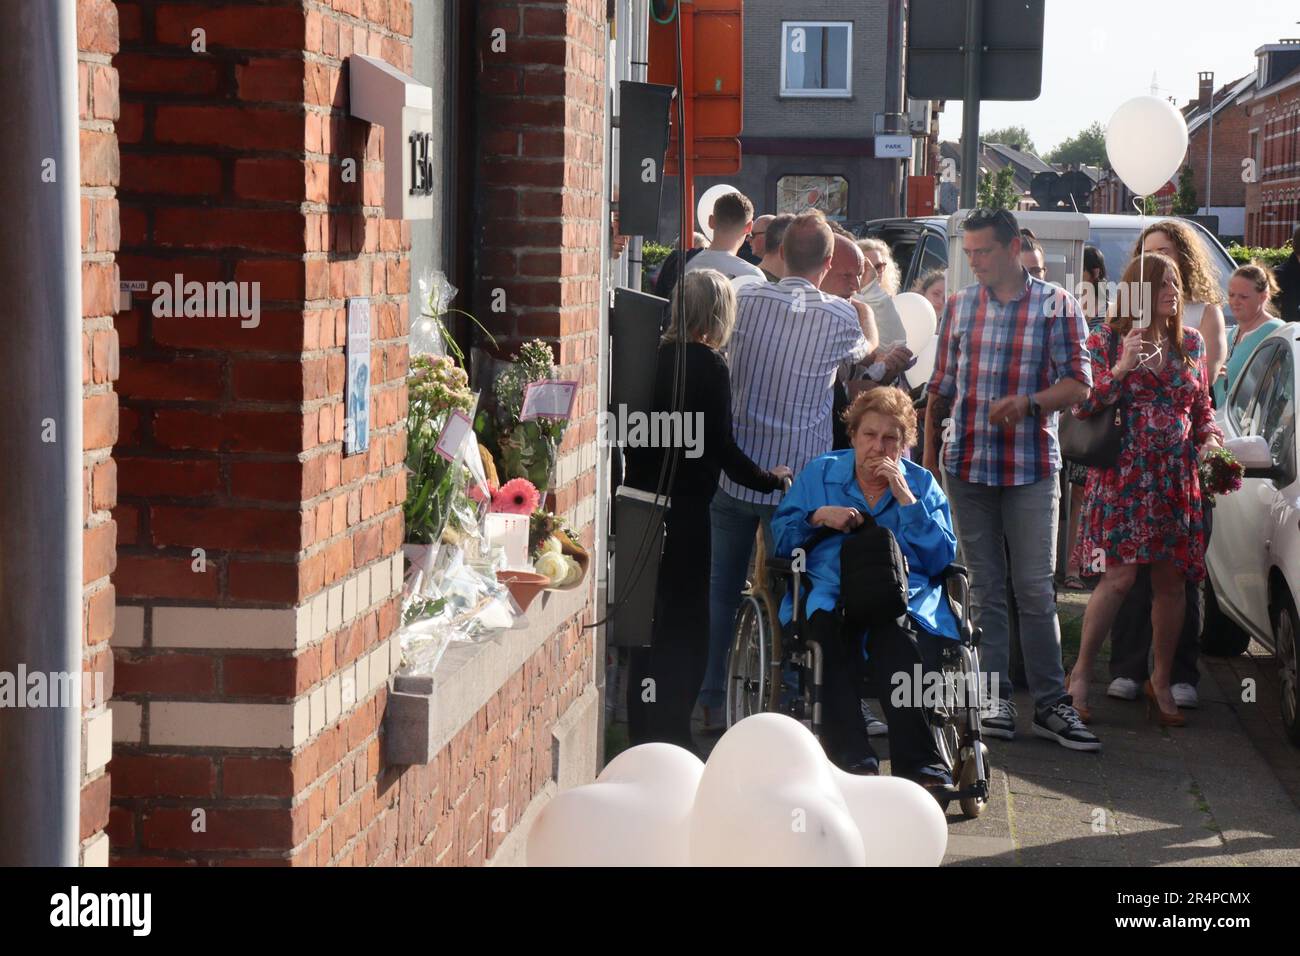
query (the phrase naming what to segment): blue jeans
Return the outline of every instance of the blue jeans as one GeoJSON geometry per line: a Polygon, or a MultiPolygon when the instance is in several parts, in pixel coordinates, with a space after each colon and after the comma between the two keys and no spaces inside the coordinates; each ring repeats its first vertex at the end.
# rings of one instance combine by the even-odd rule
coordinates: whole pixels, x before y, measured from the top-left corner
{"type": "Polygon", "coordinates": [[[771,520],[777,506],[743,502],[719,490],[711,502],[711,570],[708,662],[699,702],[712,709],[724,706],[727,658],[734,632],[735,619],[753,550],[756,533],[761,524],[768,555],[772,554],[771,520]]]}
{"type": "Polygon", "coordinates": [[[1020,638],[1028,687],[1039,710],[1052,706],[1065,695],[1059,628],[1053,583],[1060,491],[1056,475],[1022,486],[990,486],[966,482],[948,473],[945,480],[963,556],[970,572],[974,623],[983,630],[980,648],[981,668],[998,677],[1000,698],[1009,699],[1012,688],[1008,673],[1010,644],[1006,582],[1009,548],[1011,577],[1019,610],[1020,638]]]}

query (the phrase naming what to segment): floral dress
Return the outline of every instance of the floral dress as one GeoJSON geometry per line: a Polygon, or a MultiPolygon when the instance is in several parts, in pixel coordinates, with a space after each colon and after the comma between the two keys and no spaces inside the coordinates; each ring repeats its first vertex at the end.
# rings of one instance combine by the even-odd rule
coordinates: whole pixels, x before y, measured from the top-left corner
{"type": "Polygon", "coordinates": [[[1074,413],[1082,418],[1121,401],[1125,433],[1115,468],[1089,468],[1075,557],[1084,571],[1105,569],[1098,559],[1104,554],[1106,564],[1146,564],[1169,560],[1191,581],[1200,581],[1205,575],[1203,508],[1197,465],[1197,449],[1212,436],[1222,437],[1214,419],[1207,386],[1204,340],[1196,329],[1183,329],[1183,349],[1192,363],[1191,367],[1166,345],[1163,366],[1156,371],[1140,366],[1118,381],[1112,377],[1110,356],[1122,354],[1120,338],[1108,324],[1091,332],[1086,344],[1092,359],[1093,391],[1074,413]]]}

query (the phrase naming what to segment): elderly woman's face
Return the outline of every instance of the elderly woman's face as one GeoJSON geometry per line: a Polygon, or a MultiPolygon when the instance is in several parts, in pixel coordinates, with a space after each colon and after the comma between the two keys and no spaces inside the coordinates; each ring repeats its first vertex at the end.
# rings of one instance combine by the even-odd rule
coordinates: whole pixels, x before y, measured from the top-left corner
{"type": "Polygon", "coordinates": [[[900,458],[903,450],[902,443],[902,427],[893,417],[877,412],[869,412],[864,414],[851,440],[857,465],[861,467],[871,461],[886,458],[896,461],[900,458]]]}

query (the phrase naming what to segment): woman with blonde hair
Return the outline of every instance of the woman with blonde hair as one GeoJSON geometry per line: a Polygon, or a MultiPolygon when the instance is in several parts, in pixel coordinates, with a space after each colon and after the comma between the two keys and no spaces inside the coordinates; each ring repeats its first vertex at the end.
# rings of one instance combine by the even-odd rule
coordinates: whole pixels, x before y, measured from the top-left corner
{"type": "Polygon", "coordinates": [[[648,434],[652,447],[630,445],[626,450],[626,485],[669,498],[664,517],[664,542],[656,593],[651,647],[632,649],[627,701],[630,738],[634,744],[661,741],[692,749],[690,718],[705,673],[709,641],[709,593],[711,560],[710,507],[721,470],[739,484],[764,492],[777,491],[792,472],[783,465],[766,472],[749,459],[735,443],[732,427],[730,375],[721,352],[731,337],[736,317],[736,297],[729,279],[716,270],[704,269],[685,273],[673,292],[670,326],[659,344],[651,422],[668,421],[669,429],[627,428],[628,436],[648,434]],[[678,296],[683,298],[683,328],[677,328],[678,296]],[[669,448],[660,440],[667,431],[669,448]],[[655,690],[645,701],[647,687],[655,690]]]}
{"type": "Polygon", "coordinates": [[[1124,296],[1115,316],[1088,336],[1093,385],[1088,399],[1074,410],[1077,417],[1120,412],[1123,427],[1120,451],[1113,466],[1089,468],[1077,554],[1078,563],[1101,570],[1101,578],[1086,608],[1080,652],[1066,686],[1079,714],[1088,721],[1087,685],[1097,654],[1142,566],[1150,566],[1154,667],[1144,687],[1162,726],[1181,726],[1185,723],[1171,689],[1172,660],[1183,629],[1187,582],[1205,578],[1203,509],[1197,457],[1218,444],[1221,436],[1210,405],[1204,341],[1198,330],[1182,328],[1183,292],[1177,263],[1162,254],[1150,254],[1129,264],[1123,278],[1124,288],[1140,292],[1124,296]]]}
{"type": "Polygon", "coordinates": [[[1221,374],[1227,354],[1226,325],[1221,305],[1222,297],[1210,260],[1202,242],[1191,225],[1176,219],[1159,221],[1143,230],[1136,243],[1132,255],[1136,259],[1143,253],[1164,255],[1174,260],[1178,266],[1184,299],[1183,327],[1198,330],[1205,342],[1208,380],[1212,386],[1221,374]]]}
{"type": "Polygon", "coordinates": [[[883,347],[906,342],[906,331],[892,299],[899,291],[900,271],[892,256],[888,245],[880,239],[864,238],[856,241],[865,258],[864,285],[852,297],[869,305],[874,312],[879,338],[878,344],[883,347]]]}
{"type": "Polygon", "coordinates": [[[1222,405],[1241,371],[1252,353],[1274,330],[1284,324],[1272,302],[1279,290],[1273,271],[1254,261],[1234,271],[1229,284],[1229,302],[1239,323],[1228,333],[1228,349],[1225,376],[1214,384],[1217,403],[1222,405]]]}

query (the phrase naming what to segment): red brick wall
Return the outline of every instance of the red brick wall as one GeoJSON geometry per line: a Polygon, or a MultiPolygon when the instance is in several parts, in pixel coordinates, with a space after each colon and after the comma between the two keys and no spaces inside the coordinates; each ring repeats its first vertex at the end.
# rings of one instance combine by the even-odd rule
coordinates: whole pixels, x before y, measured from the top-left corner
{"type": "Polygon", "coordinates": [[[594,501],[600,258],[602,219],[601,199],[604,146],[605,3],[594,0],[575,0],[565,3],[522,3],[485,0],[479,3],[478,42],[481,50],[479,175],[483,193],[477,235],[479,281],[475,292],[476,314],[484,318],[508,355],[523,340],[538,337],[551,341],[562,376],[581,381],[575,414],[560,451],[562,456],[574,456],[553,496],[555,510],[569,516],[588,547],[592,545],[594,501]],[[493,289],[504,289],[508,314],[492,313],[493,289]],[[504,30],[505,50],[492,53],[492,38],[495,30],[504,30]]]}
{"type": "Polygon", "coordinates": [[[1293,87],[1251,103],[1251,126],[1257,130],[1259,140],[1258,181],[1248,189],[1248,239],[1252,244],[1277,247],[1289,240],[1300,223],[1300,87],[1293,87]]]}
{"type": "MultiPolygon", "coordinates": [[[[399,550],[402,537],[410,227],[382,217],[383,130],[348,116],[346,57],[358,51],[410,68],[411,0],[289,3],[231,2],[199,5],[122,0],[121,119],[124,278],[156,282],[181,272],[186,280],[260,282],[261,325],[244,329],[239,318],[155,317],[147,294],[117,320],[122,342],[118,601],[146,621],[140,641],[117,647],[118,700],[146,715],[161,700],[275,707],[279,716],[379,647],[398,627],[398,598],[389,596],[317,640],[264,650],[215,646],[155,647],[159,607],[298,609],[343,580],[379,567],[399,550]],[[372,321],[371,433],[368,453],[343,455],[346,297],[369,296],[372,321]],[[356,183],[344,182],[341,163],[356,160],[356,183]],[[192,50],[194,29],[205,30],[206,53],[192,50]],[[196,573],[194,548],[202,548],[206,569],[196,573]]],[[[225,862],[249,856],[281,861],[312,836],[304,793],[346,764],[363,778],[378,773],[375,719],[382,710],[382,692],[359,700],[347,723],[348,746],[325,749],[318,730],[295,756],[283,747],[195,747],[152,742],[147,718],[115,749],[113,835],[115,862],[225,862]],[[189,823],[196,808],[206,814],[207,831],[195,833],[189,823]]]]}
{"type": "Polygon", "coordinates": [[[84,671],[103,677],[103,692],[83,714],[81,829],[84,862],[107,862],[102,833],[109,815],[110,776],[104,769],[111,733],[105,698],[111,693],[113,669],[109,641],[114,627],[115,591],[109,577],[116,562],[116,526],[110,513],[117,500],[117,468],[111,455],[118,428],[118,407],[112,384],[119,374],[118,341],[112,318],[117,306],[117,270],[114,256],[119,244],[118,200],[119,162],[114,124],[119,114],[118,75],[110,61],[118,46],[118,26],[114,5],[106,0],[79,0],[77,7],[79,117],[81,161],[81,227],[83,316],[84,518],[84,671]]]}
{"type": "MultiPolygon", "coordinates": [[[[402,540],[410,227],[382,217],[383,131],[347,115],[347,56],[361,51],[410,71],[412,0],[187,3],[118,0],[123,48],[114,61],[121,76],[122,274],[127,279],[261,282],[260,327],[241,328],[239,318],[156,318],[147,293],[116,319],[121,342],[117,598],[115,724],[110,832],[114,864],[475,864],[489,858],[553,774],[555,723],[594,680],[590,610],[555,632],[426,767],[385,767],[380,737],[399,608],[388,567],[402,540]],[[369,295],[373,311],[371,452],[342,455],[345,298],[369,295]],[[340,163],[349,156],[358,163],[358,183],[343,183],[340,163]],[[340,681],[355,681],[355,704],[339,703],[340,681]],[[206,31],[206,53],[190,49],[196,27],[206,31]],[[194,548],[202,548],[205,570],[196,573],[194,548]]],[[[508,343],[539,335],[552,341],[563,372],[583,382],[578,413],[566,439],[556,503],[590,540],[594,459],[603,107],[604,4],[588,0],[565,5],[481,5],[485,16],[512,16],[507,65],[485,63],[480,108],[507,110],[515,132],[497,137],[494,114],[480,145],[482,264],[495,263],[483,288],[506,287],[510,312],[494,321],[508,343]],[[522,98],[513,108],[491,98],[497,65],[516,78],[522,98]],[[535,233],[513,245],[507,234],[519,218],[535,233]],[[542,127],[528,118],[542,105],[542,127]]]]}
{"type": "MultiPolygon", "coordinates": [[[[1250,116],[1244,104],[1236,103],[1222,108],[1216,115],[1214,126],[1212,192],[1209,198],[1214,206],[1244,206],[1246,202],[1246,184],[1242,177],[1242,160],[1250,156],[1249,139],[1250,116]]],[[[1208,124],[1204,124],[1189,138],[1188,161],[1192,168],[1198,206],[1204,206],[1207,198],[1206,194],[1209,139],[1208,124]]]]}

